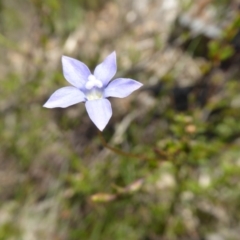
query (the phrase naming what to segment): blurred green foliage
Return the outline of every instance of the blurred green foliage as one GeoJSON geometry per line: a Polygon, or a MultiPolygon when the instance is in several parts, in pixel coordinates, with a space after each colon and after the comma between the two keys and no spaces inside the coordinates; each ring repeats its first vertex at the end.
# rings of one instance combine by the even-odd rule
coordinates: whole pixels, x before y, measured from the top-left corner
{"type": "MultiPolygon", "coordinates": [[[[209,239],[210,234],[223,234],[222,230],[231,231],[233,235],[222,239],[238,239],[240,219],[239,205],[240,193],[240,125],[239,70],[236,71],[236,50],[231,43],[239,28],[239,18],[234,19],[220,40],[212,40],[202,46],[198,38],[192,39],[189,33],[183,32],[180,38],[192,41],[184,53],[194,52],[199,45],[198,51],[208,58],[202,68],[203,77],[213,70],[222,71],[224,82],[220,78],[210,79],[209,96],[204,106],[199,105],[197,96],[194,91],[189,98],[189,108],[181,112],[176,110],[172,101],[175,76],[171,70],[162,77],[162,82],[167,88],[146,92],[153,74],[158,80],[158,74],[143,68],[134,69],[145,55],[126,40],[126,35],[135,40],[132,29],[123,21],[125,15],[121,17],[122,21],[119,25],[125,25],[121,33],[127,32],[123,37],[117,31],[118,37],[96,36],[97,24],[101,25],[106,14],[103,8],[112,9],[121,7],[117,1],[77,0],[45,0],[12,1],[2,0],[0,3],[0,54],[5,57],[0,60],[1,71],[0,130],[1,141],[0,152],[0,240],[25,239],[31,231],[35,234],[35,239],[86,240],[113,239],[147,240],[164,239],[209,239]],[[78,45],[79,52],[72,52],[92,67],[101,61],[103,48],[108,50],[115,46],[127,45],[129,50],[119,51],[119,66],[122,71],[128,62],[127,76],[142,81],[147,89],[137,92],[129,103],[119,100],[120,104],[113,103],[115,113],[104,134],[105,138],[110,141],[118,126],[129,112],[143,109],[143,102],[154,100],[155,104],[148,106],[144,113],[134,119],[122,136],[124,140],[116,145],[125,151],[144,156],[147,160],[117,155],[105,151],[98,137],[97,132],[84,111],[83,106],[79,105],[66,109],[47,110],[42,107],[43,103],[53,91],[63,85],[64,81],[60,67],[60,57],[66,49],[65,44],[80,27],[85,28],[83,41],[98,49],[92,54],[83,53],[82,42],[78,45]],[[228,68],[228,75],[220,69],[222,62],[229,60],[234,69],[228,68]],[[102,15],[99,22],[92,20],[98,14],[102,15]],[[56,55],[57,62],[52,64],[56,55]]],[[[164,45],[158,34],[147,33],[147,40],[152,39],[152,49],[151,56],[163,49],[164,45]]],[[[215,1],[220,8],[226,5],[228,1],[215,1]]],[[[124,13],[115,11],[111,16],[124,13]]],[[[192,4],[184,2],[186,8],[192,4]]],[[[111,22],[107,17],[107,22],[110,26],[111,22]]]]}

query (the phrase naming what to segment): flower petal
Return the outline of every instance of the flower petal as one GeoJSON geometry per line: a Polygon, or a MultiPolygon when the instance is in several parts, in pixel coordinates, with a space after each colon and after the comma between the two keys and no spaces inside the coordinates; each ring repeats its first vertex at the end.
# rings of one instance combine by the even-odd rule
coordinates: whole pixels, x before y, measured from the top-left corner
{"type": "Polygon", "coordinates": [[[131,79],[123,78],[119,78],[114,80],[106,87],[106,88],[104,91],[104,97],[115,97],[122,98],[126,97],[132,93],[134,91],[141,87],[143,84],[137,81],[131,79]]]}
{"type": "Polygon", "coordinates": [[[104,61],[95,68],[94,73],[95,77],[101,81],[102,81],[103,85],[106,86],[116,73],[117,69],[116,59],[116,55],[115,51],[112,53],[107,57],[106,57],[104,61]]]}
{"type": "Polygon", "coordinates": [[[100,99],[96,100],[86,101],[86,109],[90,118],[100,131],[102,131],[106,126],[110,119],[112,115],[112,111],[111,104],[108,99],[100,99]]]}
{"type": "Polygon", "coordinates": [[[58,107],[65,108],[69,106],[73,105],[77,103],[85,101],[85,95],[78,89],[74,87],[70,86],[66,87],[64,87],[59,89],[52,94],[48,100],[43,106],[44,107],[49,108],[53,108],[58,107]]]}
{"type": "Polygon", "coordinates": [[[66,80],[71,84],[76,87],[80,89],[83,89],[86,82],[87,82],[89,74],[90,76],[91,74],[91,73],[88,67],[83,63],[82,62],[72,58],[66,56],[62,56],[63,73],[66,80]]]}

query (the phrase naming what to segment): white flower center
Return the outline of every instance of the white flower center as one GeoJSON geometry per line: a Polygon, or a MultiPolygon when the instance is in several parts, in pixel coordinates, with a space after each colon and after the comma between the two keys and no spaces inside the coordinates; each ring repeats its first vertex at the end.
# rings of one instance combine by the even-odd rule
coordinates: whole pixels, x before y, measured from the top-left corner
{"type": "Polygon", "coordinates": [[[94,75],[90,75],[88,78],[88,80],[86,84],[85,85],[86,89],[90,90],[94,87],[102,88],[101,87],[103,86],[101,81],[97,79],[96,78],[94,75]]]}
{"type": "Polygon", "coordinates": [[[90,100],[94,100],[102,98],[103,94],[101,89],[103,85],[101,81],[97,79],[94,75],[90,75],[88,78],[88,80],[86,84],[85,83],[85,88],[88,90],[85,95],[86,95],[87,99],[90,100]]]}

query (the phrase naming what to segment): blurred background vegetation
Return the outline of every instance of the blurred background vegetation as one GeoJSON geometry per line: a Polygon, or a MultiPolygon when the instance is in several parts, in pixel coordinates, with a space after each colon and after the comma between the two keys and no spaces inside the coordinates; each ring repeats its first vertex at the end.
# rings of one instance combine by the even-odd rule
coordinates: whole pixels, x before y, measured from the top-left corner
{"type": "Polygon", "coordinates": [[[0,0],[0,202],[0,240],[126,240],[239,240],[240,232],[240,119],[240,22],[239,1],[234,0],[81,0],[0,0]],[[86,114],[84,105],[80,104],[64,109],[46,109],[42,106],[54,90],[67,84],[62,74],[61,55],[66,55],[83,61],[92,69],[115,49],[117,54],[119,76],[130,77],[144,83],[144,87],[125,99],[112,99],[113,116],[103,134],[108,143],[125,151],[143,156],[148,159],[120,156],[104,148],[97,134],[97,130],[86,114]]]}

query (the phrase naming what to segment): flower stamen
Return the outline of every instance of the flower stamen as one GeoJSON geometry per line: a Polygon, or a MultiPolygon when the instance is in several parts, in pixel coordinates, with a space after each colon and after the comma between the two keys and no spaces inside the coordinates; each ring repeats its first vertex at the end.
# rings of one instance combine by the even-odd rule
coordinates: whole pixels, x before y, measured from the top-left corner
{"type": "Polygon", "coordinates": [[[97,79],[94,75],[90,75],[88,78],[88,80],[86,84],[85,83],[85,88],[89,90],[90,90],[95,87],[100,88],[102,88],[103,85],[101,81],[97,79]]]}

